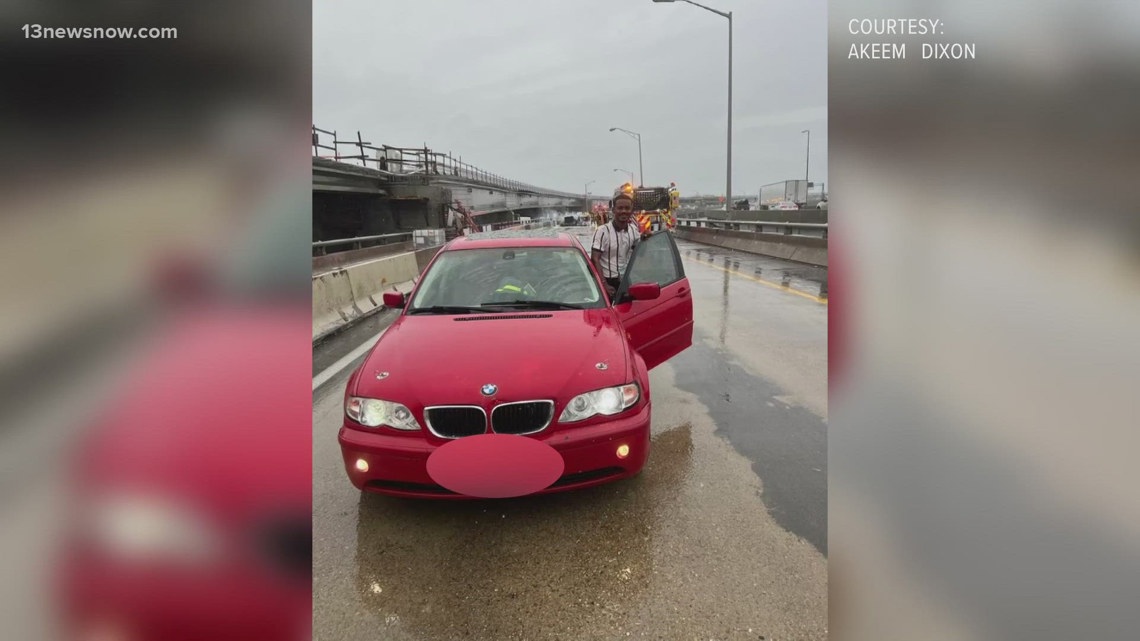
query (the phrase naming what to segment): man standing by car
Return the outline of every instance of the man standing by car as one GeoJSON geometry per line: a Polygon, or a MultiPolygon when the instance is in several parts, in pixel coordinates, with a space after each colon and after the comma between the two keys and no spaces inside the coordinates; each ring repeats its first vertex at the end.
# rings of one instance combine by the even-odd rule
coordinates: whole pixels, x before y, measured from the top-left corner
{"type": "Polygon", "coordinates": [[[591,247],[591,258],[595,267],[603,277],[611,299],[615,294],[636,244],[649,234],[640,234],[638,229],[630,223],[632,216],[634,202],[632,193],[619,189],[612,202],[613,220],[597,228],[594,234],[591,247]]]}

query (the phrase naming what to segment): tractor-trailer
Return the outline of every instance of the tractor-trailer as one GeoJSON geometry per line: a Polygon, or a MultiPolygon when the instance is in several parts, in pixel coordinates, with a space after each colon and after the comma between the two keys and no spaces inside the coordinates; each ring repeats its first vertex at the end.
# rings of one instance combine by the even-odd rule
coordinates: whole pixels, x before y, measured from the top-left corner
{"type": "Polygon", "coordinates": [[[773,208],[780,203],[790,202],[802,206],[807,202],[807,182],[803,180],[787,180],[762,186],[759,193],[759,205],[761,209],[773,208]]]}

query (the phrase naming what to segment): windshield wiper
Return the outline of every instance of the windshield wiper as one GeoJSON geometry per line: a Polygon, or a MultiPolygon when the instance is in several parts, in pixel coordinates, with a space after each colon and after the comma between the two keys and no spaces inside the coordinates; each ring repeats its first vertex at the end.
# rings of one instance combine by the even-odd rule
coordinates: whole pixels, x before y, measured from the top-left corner
{"type": "Polygon", "coordinates": [[[415,308],[408,311],[408,315],[415,314],[456,314],[479,313],[488,313],[488,310],[479,307],[463,306],[428,306],[430,307],[415,308]]]}
{"type": "Polygon", "coordinates": [[[553,301],[547,301],[524,299],[516,299],[518,300],[503,302],[491,302],[482,304],[483,307],[495,307],[499,306],[528,308],[537,309],[584,309],[584,307],[578,305],[553,301]]]}

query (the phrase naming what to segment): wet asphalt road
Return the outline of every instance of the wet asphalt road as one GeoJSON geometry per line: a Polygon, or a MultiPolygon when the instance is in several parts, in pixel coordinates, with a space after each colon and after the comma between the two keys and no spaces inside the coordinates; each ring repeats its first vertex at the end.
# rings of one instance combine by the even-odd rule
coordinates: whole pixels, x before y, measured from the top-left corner
{"type": "MultiPolygon", "coordinates": [[[[827,484],[826,305],[818,297],[826,273],[822,269],[680,241],[686,272],[693,286],[696,330],[693,347],[650,373],[654,405],[651,456],[638,478],[572,493],[498,501],[423,502],[360,494],[346,479],[336,440],[347,368],[314,393],[314,639],[824,639],[827,634],[827,484]]],[[[391,320],[384,315],[315,349],[315,371],[348,352],[391,320]]]]}

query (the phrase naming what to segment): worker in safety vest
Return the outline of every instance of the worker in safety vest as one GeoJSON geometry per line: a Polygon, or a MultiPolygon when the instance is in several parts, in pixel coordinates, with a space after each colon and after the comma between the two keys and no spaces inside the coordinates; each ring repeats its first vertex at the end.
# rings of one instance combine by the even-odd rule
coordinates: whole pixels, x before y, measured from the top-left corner
{"type": "Polygon", "coordinates": [[[607,223],[607,206],[599,203],[594,206],[591,212],[591,220],[595,229],[607,223]]]}
{"type": "Polygon", "coordinates": [[[680,208],[679,197],[679,191],[676,186],[676,182],[671,182],[669,189],[669,210],[664,213],[662,217],[666,227],[671,230],[675,228],[676,224],[676,211],[680,208]]]}

